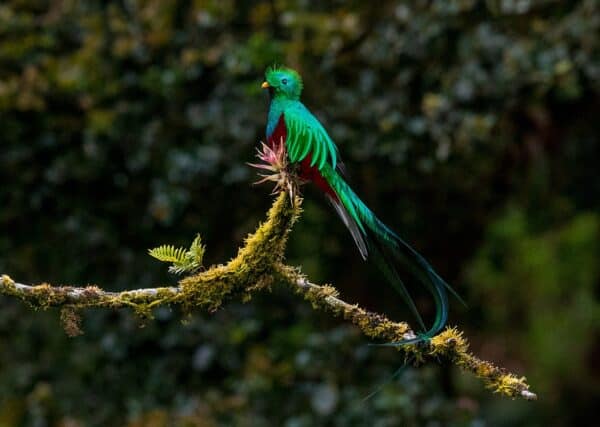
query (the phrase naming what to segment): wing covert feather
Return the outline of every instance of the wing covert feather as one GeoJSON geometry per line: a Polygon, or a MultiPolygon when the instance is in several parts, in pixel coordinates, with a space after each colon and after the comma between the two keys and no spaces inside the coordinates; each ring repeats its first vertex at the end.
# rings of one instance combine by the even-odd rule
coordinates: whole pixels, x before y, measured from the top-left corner
{"type": "Polygon", "coordinates": [[[335,170],[337,159],[337,149],[334,143],[316,117],[302,104],[298,103],[291,107],[285,109],[284,114],[284,118],[287,130],[287,139],[286,144],[291,163],[301,162],[310,154],[311,156],[311,166],[316,166],[320,171],[328,162],[335,170]]]}

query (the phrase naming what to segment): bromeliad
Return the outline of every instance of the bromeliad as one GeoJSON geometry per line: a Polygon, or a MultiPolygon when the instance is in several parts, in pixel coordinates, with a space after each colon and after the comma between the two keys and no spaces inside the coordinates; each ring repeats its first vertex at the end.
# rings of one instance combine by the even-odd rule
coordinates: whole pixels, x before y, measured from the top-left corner
{"type": "Polygon", "coordinates": [[[344,180],[340,172],[337,147],[321,124],[300,100],[303,84],[300,75],[292,69],[280,67],[270,67],[266,72],[262,88],[269,90],[270,104],[266,131],[267,143],[259,153],[259,157],[270,165],[261,168],[276,173],[263,179],[277,182],[279,188],[283,187],[292,193],[296,185],[289,180],[291,172],[300,180],[314,183],[325,195],[349,230],[364,260],[371,255],[391,284],[400,294],[418,321],[422,331],[417,337],[392,344],[407,344],[427,340],[439,332],[446,324],[448,313],[447,289],[453,292],[449,286],[424,258],[374,215],[344,180]],[[398,271],[398,263],[432,294],[436,305],[436,315],[432,326],[427,329],[398,271]],[[288,165],[292,168],[293,172],[288,171],[288,165]]]}

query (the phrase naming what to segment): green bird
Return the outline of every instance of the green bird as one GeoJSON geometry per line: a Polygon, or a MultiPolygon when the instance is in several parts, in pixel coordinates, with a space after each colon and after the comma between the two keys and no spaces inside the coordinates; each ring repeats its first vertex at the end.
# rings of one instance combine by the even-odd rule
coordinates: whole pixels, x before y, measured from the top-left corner
{"type": "Polygon", "coordinates": [[[266,71],[262,88],[267,89],[270,95],[270,103],[266,130],[267,144],[273,151],[285,150],[287,162],[295,168],[300,179],[314,183],[325,195],[350,232],[363,258],[371,257],[381,269],[390,283],[400,294],[416,318],[423,331],[415,337],[391,345],[399,345],[413,343],[429,339],[436,334],[445,326],[448,316],[448,306],[447,289],[452,290],[425,259],[379,219],[375,215],[355,193],[343,178],[341,173],[337,147],[317,118],[300,101],[303,85],[300,75],[292,69],[281,67],[270,67],[266,71]],[[432,294],[436,305],[436,317],[428,331],[398,271],[399,264],[432,294]]]}

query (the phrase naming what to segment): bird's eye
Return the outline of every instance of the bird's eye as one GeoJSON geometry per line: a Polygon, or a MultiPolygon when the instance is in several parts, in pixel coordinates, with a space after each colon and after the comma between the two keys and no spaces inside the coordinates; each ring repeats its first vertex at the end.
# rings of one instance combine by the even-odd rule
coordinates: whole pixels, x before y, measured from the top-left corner
{"type": "Polygon", "coordinates": [[[286,85],[288,81],[286,78],[284,78],[281,80],[282,84],[286,85]]]}

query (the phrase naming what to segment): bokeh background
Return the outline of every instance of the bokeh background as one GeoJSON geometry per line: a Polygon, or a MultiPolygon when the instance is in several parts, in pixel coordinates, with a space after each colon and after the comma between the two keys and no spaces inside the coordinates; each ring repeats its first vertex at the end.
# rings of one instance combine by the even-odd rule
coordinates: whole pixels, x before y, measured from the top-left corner
{"type": "MultiPolygon", "coordinates": [[[[285,289],[276,289],[245,304],[233,302],[214,314],[194,313],[188,318],[175,309],[158,308],[153,321],[143,322],[127,311],[92,310],[83,315],[84,336],[69,339],[61,329],[58,311],[34,311],[7,297],[0,298],[0,426],[202,426],[225,425],[256,426],[549,426],[591,425],[600,392],[599,358],[600,160],[600,8],[597,1],[496,0],[340,1],[124,0],[115,2],[68,0],[4,0],[0,5],[0,271],[23,283],[96,284],[115,290],[175,283],[164,267],[146,254],[148,248],[167,243],[187,246],[198,231],[204,237],[208,264],[226,261],[262,218],[272,199],[266,186],[251,186],[257,175],[246,164],[264,133],[268,96],[259,89],[265,67],[275,62],[295,67],[305,76],[304,102],[317,114],[339,146],[354,188],[381,217],[423,253],[466,300],[468,309],[453,300],[450,323],[464,329],[476,353],[526,377],[541,398],[536,402],[515,401],[490,394],[481,383],[449,366],[433,364],[406,370],[367,402],[362,399],[386,380],[404,361],[396,350],[371,347],[355,328],[319,313],[285,289]]],[[[303,217],[292,233],[287,256],[314,280],[334,282],[345,298],[399,319],[408,318],[399,301],[375,270],[362,262],[342,224],[317,192],[307,188],[303,217]]],[[[432,311],[427,298],[418,298],[424,314],[432,311]]]]}

